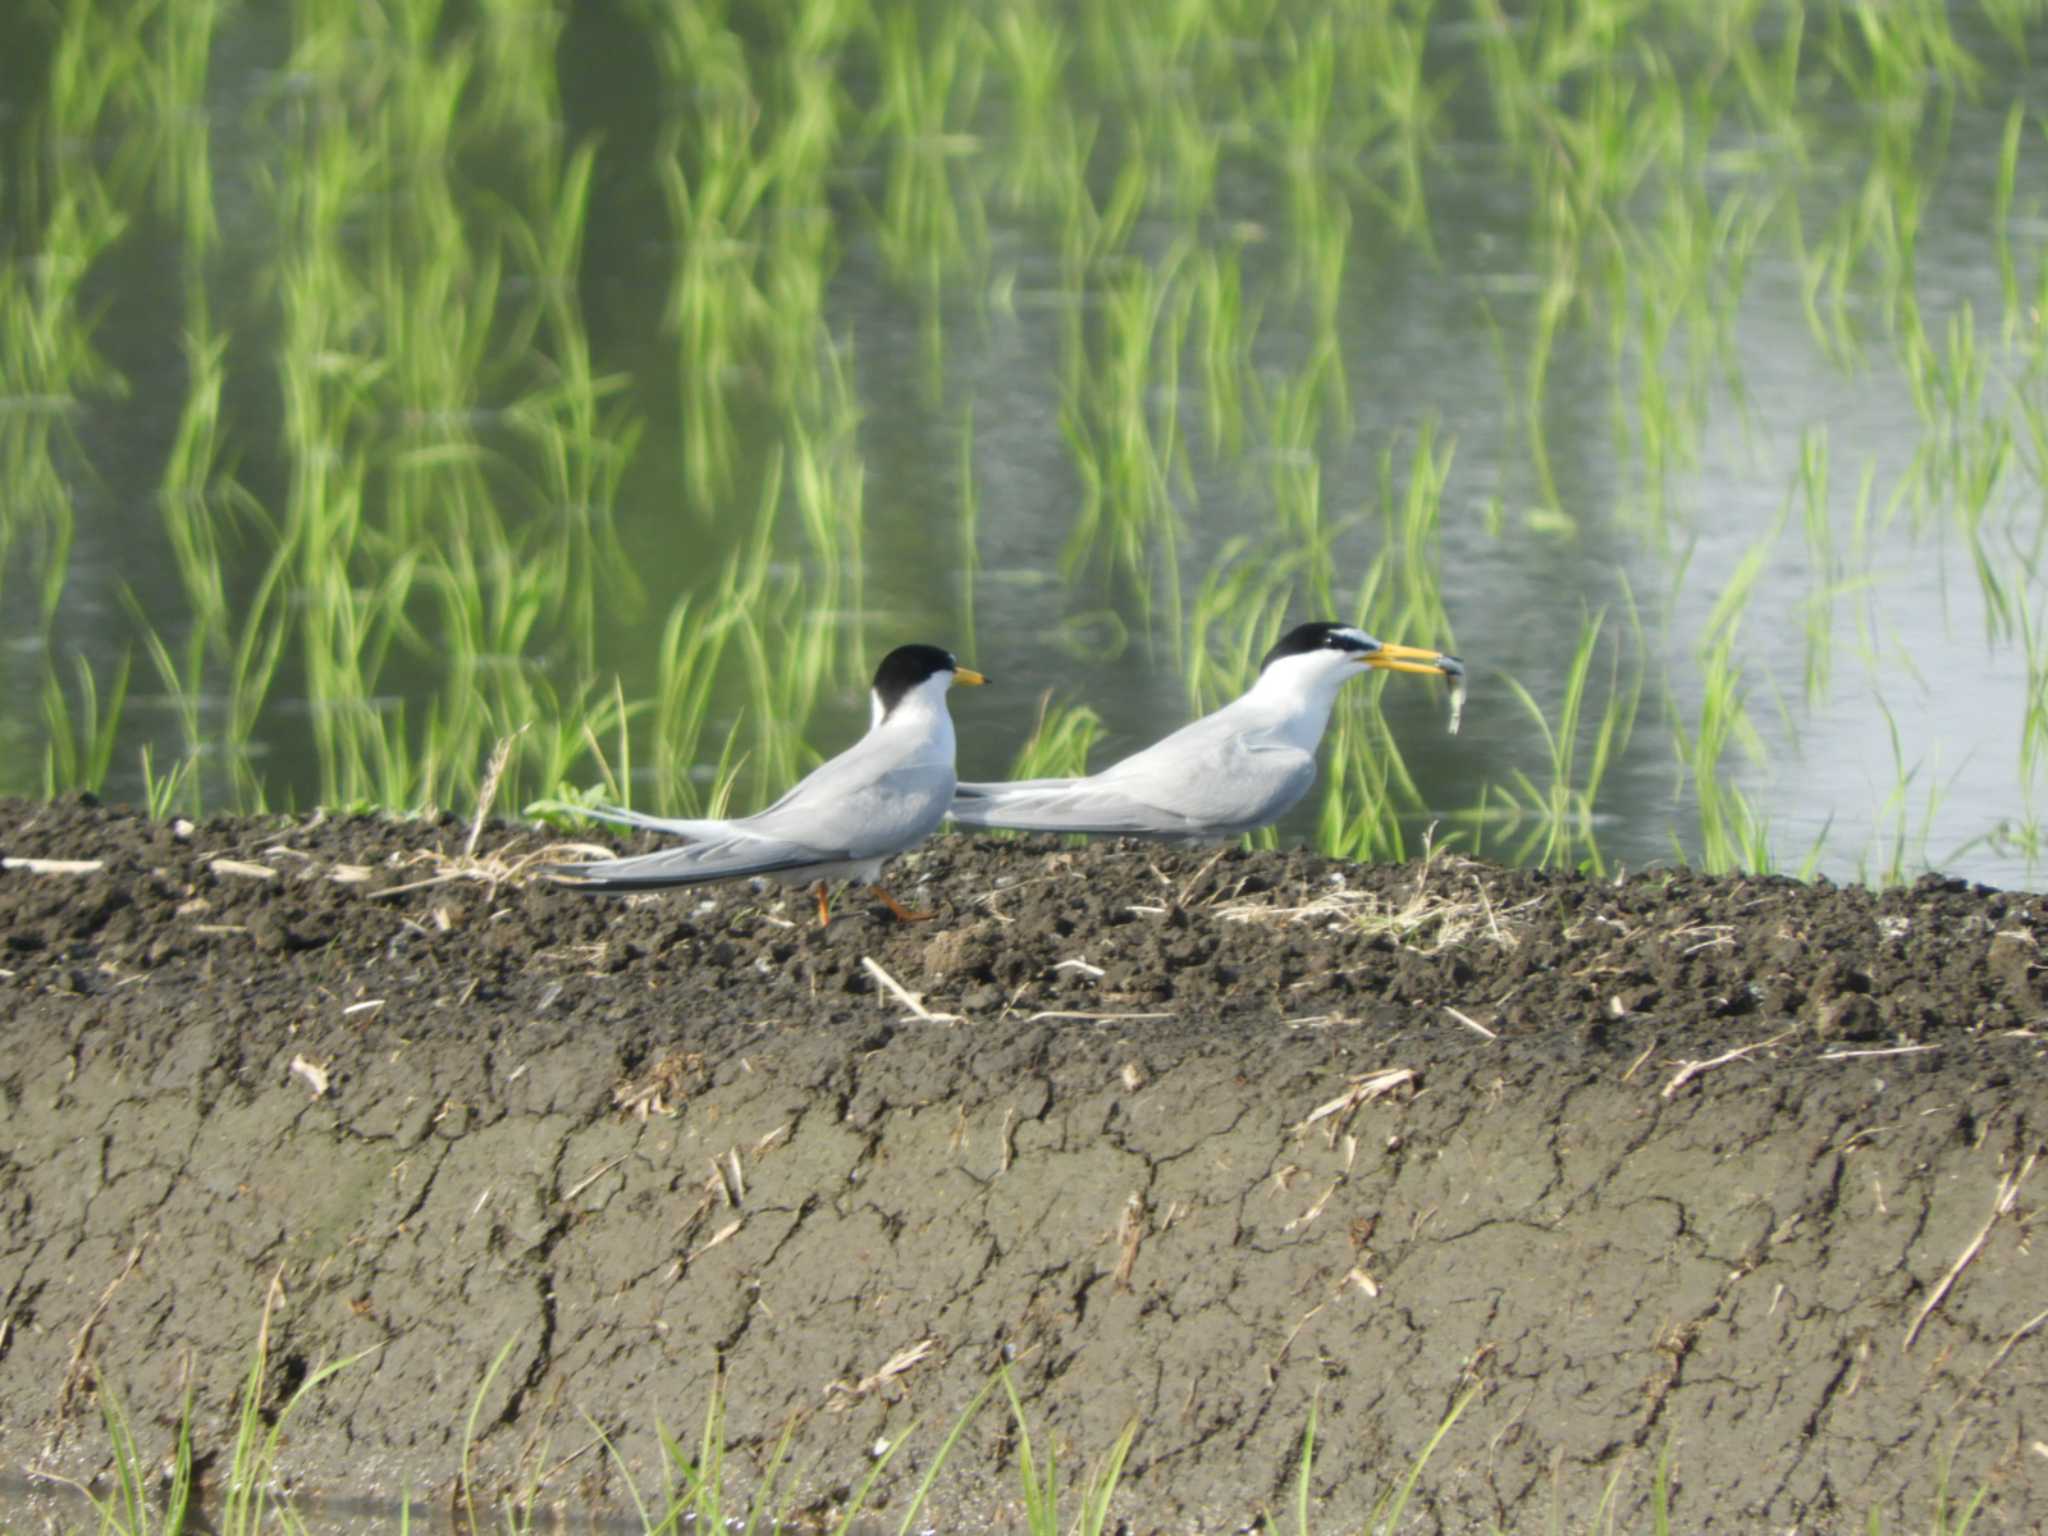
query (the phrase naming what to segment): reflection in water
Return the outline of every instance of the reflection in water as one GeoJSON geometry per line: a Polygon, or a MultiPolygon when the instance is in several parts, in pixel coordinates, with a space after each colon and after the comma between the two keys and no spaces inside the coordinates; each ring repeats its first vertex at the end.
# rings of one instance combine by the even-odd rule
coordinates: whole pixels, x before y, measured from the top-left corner
{"type": "Polygon", "coordinates": [[[1361,856],[1415,851],[1427,827],[1490,855],[1610,866],[1677,859],[1889,879],[1932,864],[2002,883],[2037,884],[2048,648],[2040,564],[2048,441],[2043,198],[2021,169],[2040,146],[2040,69],[1944,13],[1849,17],[1827,4],[1746,35],[1668,15],[1613,38],[1524,23],[1484,3],[1467,20],[1281,3],[1272,14],[936,10],[871,18],[825,0],[795,0],[756,25],[704,8],[483,7],[463,26],[411,26],[409,4],[305,3],[288,18],[199,3],[162,17],[138,1],[0,22],[0,133],[11,165],[0,267],[0,787],[20,793],[91,782],[164,808],[367,800],[466,804],[494,739],[522,724],[508,803],[591,784],[660,809],[754,800],[861,727],[866,670],[903,635],[945,637],[1005,685],[958,702],[963,775],[1001,777],[1030,737],[1041,694],[1099,715],[1098,766],[1228,697],[1282,626],[1326,614],[1465,656],[1474,674],[1462,735],[1427,687],[1356,689],[1337,719],[1325,785],[1279,832],[1361,856]]]}

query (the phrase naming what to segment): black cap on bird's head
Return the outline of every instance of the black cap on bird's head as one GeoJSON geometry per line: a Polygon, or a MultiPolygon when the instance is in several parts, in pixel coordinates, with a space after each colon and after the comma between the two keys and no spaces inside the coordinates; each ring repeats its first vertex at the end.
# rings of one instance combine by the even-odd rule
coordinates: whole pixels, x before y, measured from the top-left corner
{"type": "Polygon", "coordinates": [[[940,648],[925,644],[907,644],[895,648],[883,658],[875,673],[873,689],[879,708],[878,718],[884,718],[910,692],[936,676],[947,675],[950,682],[979,686],[987,680],[981,674],[960,666],[952,654],[940,648]]]}
{"type": "Polygon", "coordinates": [[[1261,671],[1288,657],[1324,651],[1337,651],[1364,655],[1379,648],[1379,642],[1358,628],[1325,621],[1300,624],[1287,633],[1270,649],[1261,662],[1261,671]]]}
{"type": "Polygon", "coordinates": [[[1362,666],[1380,669],[1462,676],[1464,669],[1458,658],[1437,651],[1382,642],[1355,626],[1326,621],[1317,621],[1298,625],[1279,640],[1261,661],[1261,673],[1276,663],[1291,657],[1333,652],[1352,657],[1362,666]]]}

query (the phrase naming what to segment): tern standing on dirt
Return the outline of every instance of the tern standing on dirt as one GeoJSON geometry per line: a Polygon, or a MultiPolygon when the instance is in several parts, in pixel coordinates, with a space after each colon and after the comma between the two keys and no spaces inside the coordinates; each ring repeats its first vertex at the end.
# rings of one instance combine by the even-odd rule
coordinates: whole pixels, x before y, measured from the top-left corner
{"type": "Polygon", "coordinates": [[[636,857],[551,867],[547,872],[566,885],[607,892],[641,891],[765,875],[785,885],[814,884],[820,925],[830,922],[826,883],[843,878],[870,887],[899,919],[913,922],[933,915],[907,911],[877,879],[884,860],[921,842],[938,828],[955,789],[955,734],[945,698],[951,684],[981,685],[987,680],[938,647],[910,643],[884,656],[873,679],[871,727],[857,743],[816,769],[765,811],[737,820],[663,819],[605,806],[587,813],[617,823],[685,838],[684,845],[636,857]]]}
{"type": "Polygon", "coordinates": [[[962,825],[1060,833],[1116,834],[1199,842],[1228,838],[1272,823],[1301,798],[1316,779],[1316,752],[1342,684],[1372,669],[1444,675],[1453,683],[1453,730],[1465,670],[1458,658],[1440,652],[1381,642],[1356,627],[1315,621],[1295,627],[1268,652],[1253,686],[1236,700],[1093,776],[958,784],[948,814],[962,825]]]}

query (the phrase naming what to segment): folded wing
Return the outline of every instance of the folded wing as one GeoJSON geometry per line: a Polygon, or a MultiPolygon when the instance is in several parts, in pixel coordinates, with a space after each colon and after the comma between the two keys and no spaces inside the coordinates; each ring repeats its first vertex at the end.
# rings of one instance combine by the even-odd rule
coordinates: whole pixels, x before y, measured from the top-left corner
{"type": "Polygon", "coordinates": [[[915,843],[938,827],[954,786],[951,764],[916,761],[877,770],[873,760],[848,766],[844,755],[823,765],[765,812],[731,821],[656,818],[610,806],[591,810],[594,818],[686,839],[679,846],[629,858],[549,868],[548,873],[568,883],[616,891],[647,890],[848,864],[883,858],[915,843]]]}
{"type": "Polygon", "coordinates": [[[948,814],[961,825],[1066,833],[1148,836],[1187,836],[1204,830],[1183,813],[1134,798],[1129,792],[1091,778],[959,784],[948,814]]]}
{"type": "Polygon", "coordinates": [[[1218,728],[1211,716],[1091,777],[960,784],[948,813],[960,824],[1048,832],[1196,838],[1227,835],[1267,824],[1302,796],[1315,780],[1315,763],[1310,753],[1254,735],[1218,728]]]}

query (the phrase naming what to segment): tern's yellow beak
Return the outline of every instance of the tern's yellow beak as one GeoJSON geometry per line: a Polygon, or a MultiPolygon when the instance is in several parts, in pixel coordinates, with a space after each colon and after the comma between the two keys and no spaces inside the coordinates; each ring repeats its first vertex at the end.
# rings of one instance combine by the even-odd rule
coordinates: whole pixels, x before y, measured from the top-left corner
{"type": "Polygon", "coordinates": [[[1361,655],[1359,659],[1363,665],[1377,669],[1456,677],[1464,676],[1463,663],[1455,656],[1432,650],[1382,642],[1380,649],[1361,655]]]}
{"type": "Polygon", "coordinates": [[[988,680],[983,674],[966,667],[956,666],[954,670],[954,683],[972,686],[980,686],[986,684],[988,680]]]}

